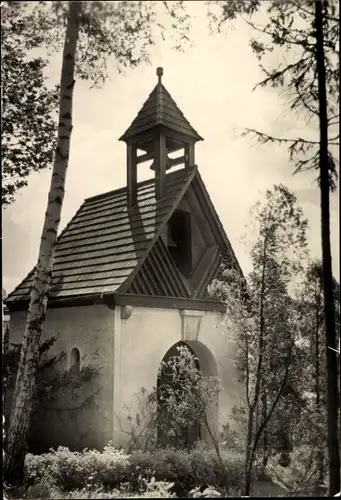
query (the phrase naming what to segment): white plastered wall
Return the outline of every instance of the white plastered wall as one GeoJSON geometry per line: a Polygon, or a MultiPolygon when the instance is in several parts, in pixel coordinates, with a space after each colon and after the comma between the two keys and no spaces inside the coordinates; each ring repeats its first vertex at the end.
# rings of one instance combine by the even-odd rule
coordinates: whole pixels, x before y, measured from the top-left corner
{"type": "Polygon", "coordinates": [[[186,311],[174,309],[168,309],[131,307],[127,313],[127,306],[123,307],[115,306],[115,317],[114,402],[113,436],[115,445],[124,445],[129,438],[121,429],[129,429],[129,424],[126,419],[127,413],[123,408],[123,404],[130,406],[132,415],[138,412],[136,395],[143,388],[150,393],[157,384],[157,376],[161,361],[168,350],[175,344],[180,341],[188,342],[198,357],[201,368],[204,374],[214,375],[215,366],[223,388],[219,395],[219,405],[218,418],[214,427],[221,428],[229,419],[233,405],[239,405],[242,388],[236,380],[236,373],[234,363],[234,357],[235,347],[232,339],[232,335],[225,331],[219,314],[214,312],[194,311],[186,311]],[[211,353],[211,357],[207,355],[207,350],[211,353]]]}

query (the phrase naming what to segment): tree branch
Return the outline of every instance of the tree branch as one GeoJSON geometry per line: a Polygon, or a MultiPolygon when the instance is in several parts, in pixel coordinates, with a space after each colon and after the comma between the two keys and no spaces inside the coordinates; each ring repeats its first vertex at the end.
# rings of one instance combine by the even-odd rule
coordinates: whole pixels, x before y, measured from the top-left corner
{"type": "MultiPolygon", "coordinates": [[[[310,146],[319,145],[319,141],[315,141],[304,139],[300,137],[296,139],[288,138],[281,138],[269,135],[265,133],[252,129],[245,127],[235,127],[232,131],[240,131],[240,137],[245,137],[245,136],[253,134],[258,137],[261,143],[265,144],[269,142],[277,142],[280,144],[289,144],[297,146],[298,144],[310,146]]],[[[338,146],[340,142],[334,142],[340,137],[338,135],[330,139],[329,145],[333,145],[338,146]]]]}
{"type": "MultiPolygon", "coordinates": [[[[251,27],[255,30],[269,36],[273,39],[275,34],[277,33],[269,31],[268,31],[266,26],[258,27],[261,25],[257,25],[252,22],[248,20],[240,14],[240,17],[251,27]]],[[[306,43],[307,37],[306,35],[303,40],[297,41],[291,39],[285,38],[283,39],[285,43],[301,46],[302,47],[304,42],[306,47],[312,47],[316,46],[312,43],[310,44],[306,43]]]]}
{"type": "MultiPolygon", "coordinates": [[[[286,73],[295,69],[303,66],[304,62],[305,62],[309,63],[311,58],[307,56],[306,58],[301,59],[295,63],[287,65],[284,69],[280,70],[273,70],[272,73],[269,72],[262,67],[262,69],[268,76],[267,78],[255,85],[252,91],[256,90],[259,87],[263,87],[269,84],[269,82],[273,81],[280,78],[283,78],[286,73]]],[[[308,67],[304,70],[306,71],[309,69],[308,67]]]]}
{"type": "Polygon", "coordinates": [[[256,129],[252,129],[245,127],[236,127],[232,130],[237,131],[241,131],[241,137],[248,135],[253,134],[261,138],[262,142],[266,143],[267,142],[290,143],[288,144],[300,143],[310,145],[319,145],[319,141],[314,141],[308,140],[301,138],[294,139],[290,138],[281,138],[269,135],[265,133],[254,130],[256,129]]]}
{"type": "Polygon", "coordinates": [[[288,378],[289,368],[291,364],[292,350],[294,342],[292,341],[289,352],[289,356],[286,365],[285,371],[282,382],[268,413],[264,419],[257,432],[254,441],[250,455],[249,462],[249,467],[251,466],[253,461],[254,455],[256,451],[259,440],[264,429],[267,425],[273,413],[282,394],[288,378]]]}

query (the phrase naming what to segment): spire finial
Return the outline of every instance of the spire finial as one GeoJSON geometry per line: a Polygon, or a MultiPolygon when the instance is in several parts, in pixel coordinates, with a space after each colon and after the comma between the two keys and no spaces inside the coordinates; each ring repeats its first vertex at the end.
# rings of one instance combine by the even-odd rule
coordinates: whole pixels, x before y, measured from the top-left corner
{"type": "Polygon", "coordinates": [[[158,67],[156,71],[156,73],[158,77],[158,83],[161,83],[161,81],[163,74],[163,69],[162,67],[158,67]]]}

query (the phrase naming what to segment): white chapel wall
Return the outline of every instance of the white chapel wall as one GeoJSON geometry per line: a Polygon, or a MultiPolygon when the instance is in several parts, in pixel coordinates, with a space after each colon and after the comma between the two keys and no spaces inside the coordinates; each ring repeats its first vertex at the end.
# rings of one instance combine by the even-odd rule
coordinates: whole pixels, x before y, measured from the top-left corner
{"type": "Polygon", "coordinates": [[[133,414],[139,412],[135,395],[143,388],[150,393],[156,385],[159,366],[165,354],[173,345],[182,340],[188,342],[196,353],[202,366],[203,361],[197,348],[200,343],[211,352],[216,364],[218,376],[221,380],[224,389],[219,395],[219,411],[217,424],[219,429],[228,421],[233,406],[240,404],[241,387],[236,381],[236,374],[234,364],[234,344],[231,336],[222,328],[219,314],[214,312],[191,311],[183,312],[176,309],[165,309],[133,307],[129,319],[122,319],[121,307],[115,307],[115,332],[114,407],[114,427],[113,431],[115,444],[120,445],[126,443],[129,438],[123,433],[121,428],[129,429],[129,424],[125,419],[128,412],[122,411],[123,404],[130,406],[133,414]],[[184,333],[184,326],[187,321],[185,328],[188,333],[184,333]],[[197,328],[197,342],[195,340],[197,328]],[[189,335],[188,339],[183,337],[189,335]]]}
{"type": "MultiPolygon", "coordinates": [[[[59,394],[58,400],[36,416],[33,422],[32,438],[52,446],[62,445],[77,449],[97,447],[101,448],[112,439],[113,405],[112,395],[113,391],[114,324],[114,312],[105,305],[53,308],[48,309],[43,332],[42,341],[55,335],[58,339],[48,352],[49,356],[53,356],[64,350],[66,357],[59,363],[58,367],[61,372],[69,369],[71,350],[76,347],[80,352],[80,361],[81,367],[94,367],[97,374],[89,382],[85,382],[75,392],[77,396],[74,401],[70,393],[59,394]]],[[[10,342],[21,343],[27,315],[25,311],[14,311],[11,315],[10,342]]]]}
{"type": "MultiPolygon", "coordinates": [[[[63,350],[68,356],[58,365],[61,371],[69,369],[71,350],[76,347],[80,350],[81,365],[92,366],[98,369],[98,377],[78,390],[78,398],[73,402],[68,395],[60,396],[53,408],[37,416],[37,420],[33,426],[33,435],[50,446],[64,445],[77,449],[97,447],[101,448],[112,439],[117,446],[127,443],[127,437],[120,428],[117,417],[118,414],[124,427],[126,413],[121,411],[123,404],[132,405],[132,412],[137,411],[135,394],[143,387],[148,391],[152,391],[157,382],[157,375],[160,364],[167,351],[180,340],[188,341],[198,357],[203,371],[210,372],[211,368],[201,355],[205,346],[211,353],[224,389],[219,395],[219,405],[218,424],[219,428],[227,422],[233,406],[240,402],[241,388],[235,380],[236,374],[233,361],[234,357],[234,346],[231,335],[222,328],[218,314],[213,312],[191,311],[184,312],[176,309],[164,309],[133,307],[130,311],[117,305],[113,311],[105,305],[56,308],[48,309],[43,335],[43,340],[57,334],[57,340],[48,353],[52,356],[63,350]],[[93,394],[92,405],[82,405],[93,394]],[[81,411],[72,409],[81,406],[81,411]]],[[[10,342],[17,343],[21,342],[26,320],[26,312],[15,311],[11,316],[10,342]]]]}

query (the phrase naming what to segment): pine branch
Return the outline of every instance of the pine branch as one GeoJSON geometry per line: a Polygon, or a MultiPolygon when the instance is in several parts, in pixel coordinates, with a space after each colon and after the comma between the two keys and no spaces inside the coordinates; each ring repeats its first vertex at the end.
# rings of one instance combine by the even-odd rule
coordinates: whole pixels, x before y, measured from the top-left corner
{"type": "MultiPolygon", "coordinates": [[[[298,82],[295,82],[295,90],[297,94],[297,96],[294,100],[291,105],[291,109],[295,109],[297,108],[300,102],[312,115],[314,115],[318,116],[318,109],[316,108],[314,109],[307,100],[307,99],[300,90],[300,86],[298,82]]],[[[311,96],[310,101],[314,101],[315,100],[313,96],[311,96]]]]}
{"type": "MultiPolygon", "coordinates": [[[[274,31],[275,32],[268,31],[267,26],[262,26],[261,28],[259,24],[258,27],[256,24],[247,19],[241,15],[239,16],[251,27],[255,30],[271,37],[273,43],[274,39],[274,37],[278,34],[274,31]]],[[[298,41],[294,39],[290,39],[285,37],[283,37],[283,42],[292,45],[297,45],[301,47],[303,46],[303,43],[306,47],[310,47],[314,48],[314,44],[312,43],[308,43],[307,40],[307,35],[306,33],[302,39],[298,41]]],[[[291,32],[295,31],[301,35],[303,36],[303,33],[298,30],[295,30],[291,29],[291,32]]]]}
{"type": "Polygon", "coordinates": [[[293,144],[297,145],[299,143],[312,146],[314,145],[318,145],[320,141],[314,141],[308,140],[301,138],[294,139],[290,138],[281,138],[269,135],[265,133],[257,131],[257,130],[245,127],[236,127],[232,130],[236,131],[240,131],[240,137],[244,137],[251,134],[255,135],[259,139],[262,144],[277,142],[280,144],[293,144]]]}
{"type": "MultiPolygon", "coordinates": [[[[262,65],[261,67],[264,73],[268,75],[265,79],[255,85],[252,90],[253,91],[260,87],[262,88],[270,84],[270,81],[276,87],[278,80],[282,84],[285,75],[289,72],[302,67],[304,63],[308,63],[311,61],[311,57],[309,54],[308,56],[300,60],[295,63],[289,64],[282,70],[272,70],[271,72],[267,71],[262,65]]],[[[304,71],[307,71],[311,66],[306,66],[304,71]]]]}
{"type": "MultiPolygon", "coordinates": [[[[236,127],[232,130],[236,131],[240,131],[239,137],[244,137],[252,134],[256,136],[261,144],[273,143],[276,142],[280,144],[290,144],[291,148],[295,149],[299,145],[305,145],[309,148],[315,145],[319,145],[319,141],[308,140],[300,137],[296,139],[290,138],[283,138],[272,136],[262,132],[257,131],[257,130],[245,127],[236,127]]],[[[338,135],[331,138],[328,145],[339,146],[339,142],[335,142],[340,136],[338,135]]]]}

